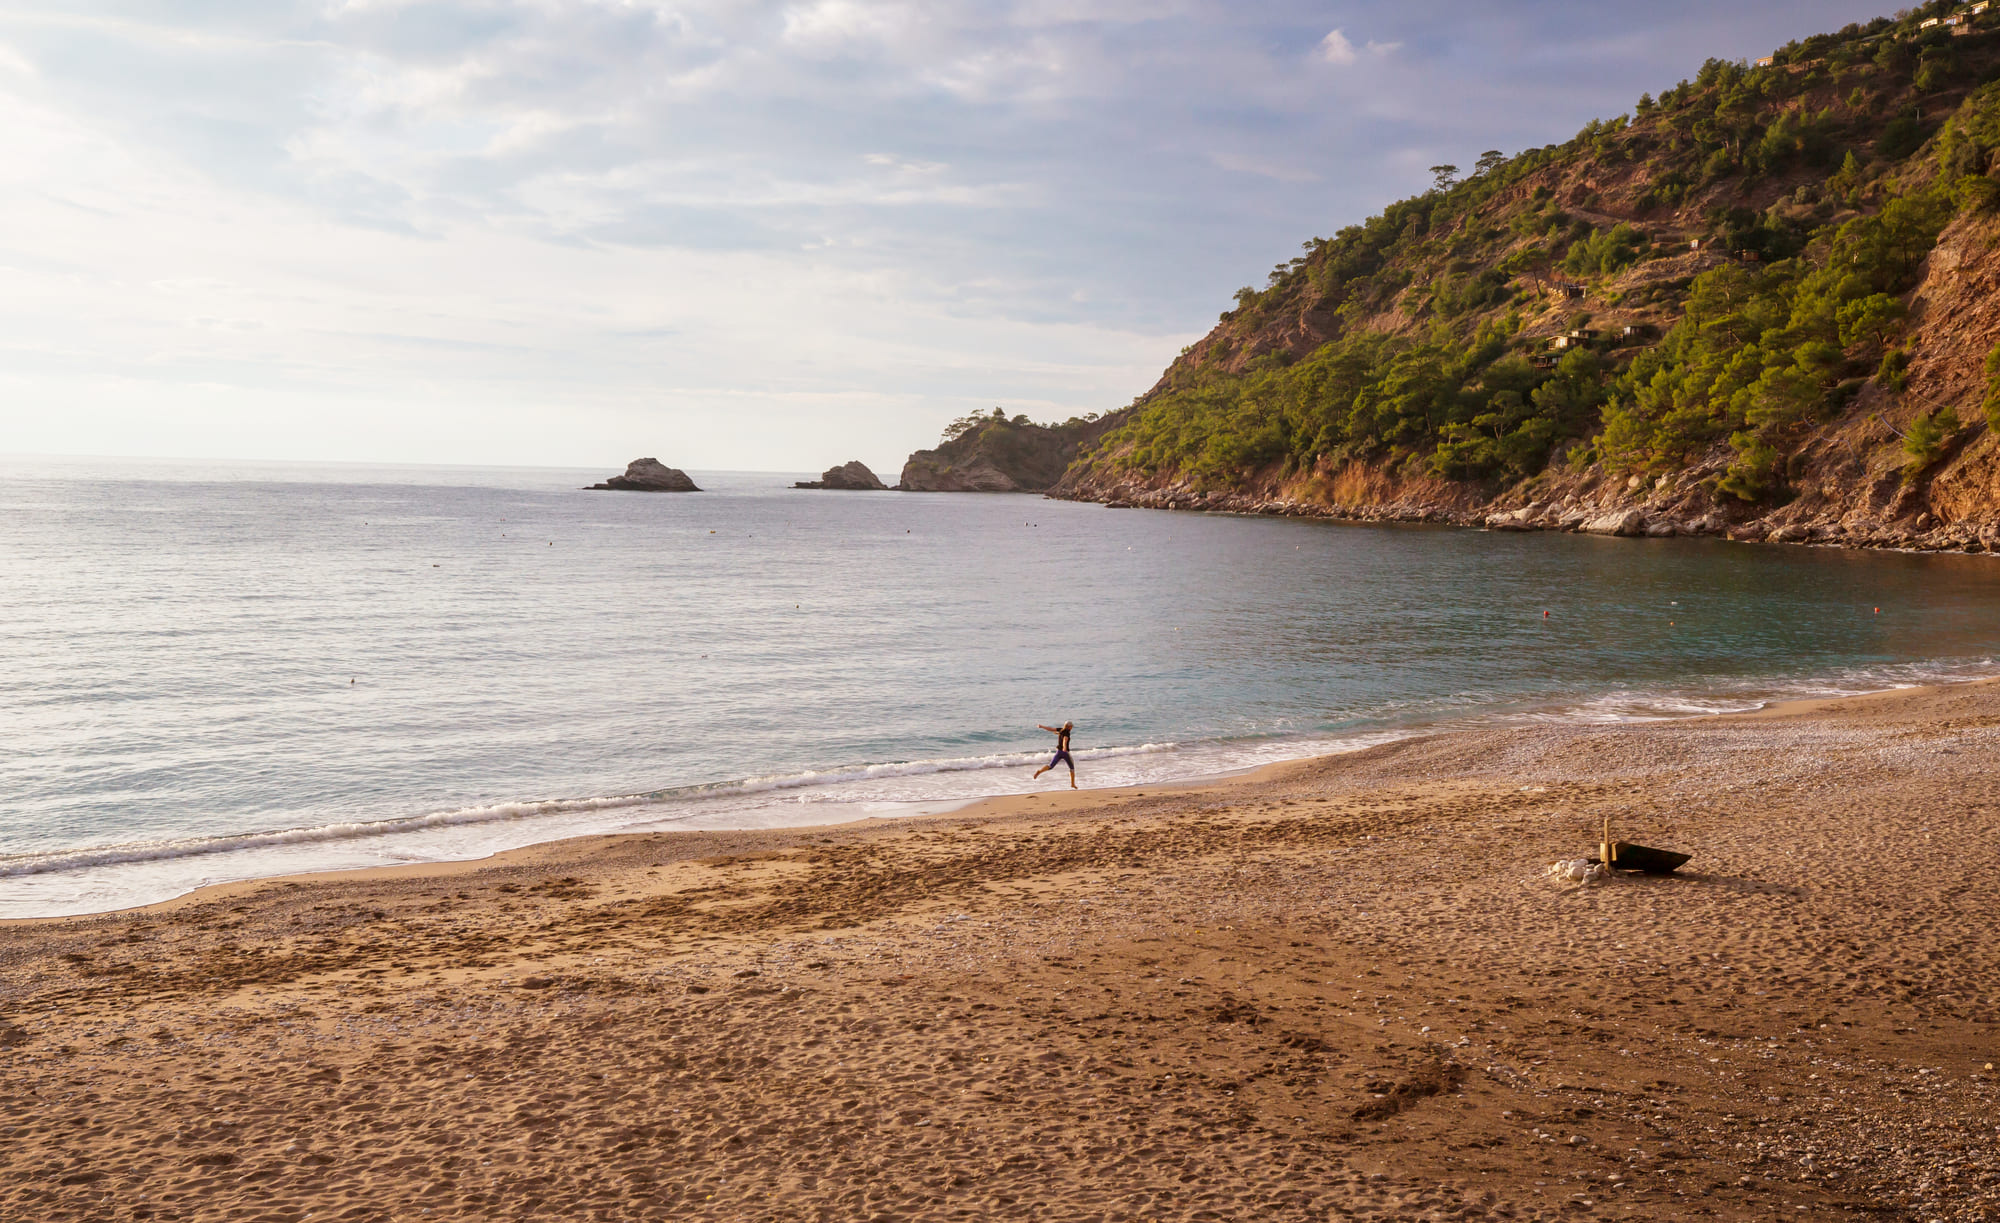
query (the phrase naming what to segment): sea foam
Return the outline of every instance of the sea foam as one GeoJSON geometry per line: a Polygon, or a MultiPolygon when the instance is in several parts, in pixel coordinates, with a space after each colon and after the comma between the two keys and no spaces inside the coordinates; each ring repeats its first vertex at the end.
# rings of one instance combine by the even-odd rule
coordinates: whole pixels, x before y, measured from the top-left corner
{"type": "MultiPolygon", "coordinates": [[[[826,786],[872,779],[1025,767],[1046,759],[1048,753],[1008,753],[979,756],[878,763],[804,771],[622,795],[497,803],[374,821],[343,821],[271,831],[88,847],[43,854],[0,855],[0,879],[134,863],[152,862],[278,847],[396,836],[432,829],[675,803],[698,803],[702,800],[826,786]]],[[[1171,742],[1074,750],[1080,762],[1169,752],[1179,746],[1171,742]]]]}

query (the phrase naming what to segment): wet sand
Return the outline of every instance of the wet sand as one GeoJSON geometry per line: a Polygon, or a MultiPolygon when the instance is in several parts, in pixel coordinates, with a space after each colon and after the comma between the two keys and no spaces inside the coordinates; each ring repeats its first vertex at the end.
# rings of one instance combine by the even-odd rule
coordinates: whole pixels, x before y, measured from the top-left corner
{"type": "Polygon", "coordinates": [[[1965,685],[1686,722],[1460,733],[1278,768],[1224,784],[999,800],[949,817],[755,833],[648,835],[560,842],[471,863],[235,884],[139,911],[0,925],[0,1219],[227,1219],[2000,1219],[1999,1057],[2000,685],[1965,685]],[[1681,876],[1583,885],[1548,878],[1549,862],[1590,852],[1607,813],[1619,837],[1696,854],[1681,876]]]}

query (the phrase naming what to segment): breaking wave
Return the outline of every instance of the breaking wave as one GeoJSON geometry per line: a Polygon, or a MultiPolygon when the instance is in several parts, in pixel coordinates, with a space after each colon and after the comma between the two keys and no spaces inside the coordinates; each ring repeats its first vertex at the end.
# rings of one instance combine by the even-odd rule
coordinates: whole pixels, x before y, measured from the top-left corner
{"type": "MultiPolygon", "coordinates": [[[[368,821],[344,821],[282,830],[91,847],[41,854],[0,855],[0,879],[117,865],[161,861],[276,847],[305,845],[390,836],[440,828],[492,823],[581,812],[630,808],[826,786],[874,779],[1021,767],[1046,759],[1047,751],[869,764],[764,776],[624,795],[496,803],[412,816],[368,821]]],[[[1106,759],[1173,751],[1180,744],[1149,743],[1074,751],[1078,760],[1106,759]]]]}

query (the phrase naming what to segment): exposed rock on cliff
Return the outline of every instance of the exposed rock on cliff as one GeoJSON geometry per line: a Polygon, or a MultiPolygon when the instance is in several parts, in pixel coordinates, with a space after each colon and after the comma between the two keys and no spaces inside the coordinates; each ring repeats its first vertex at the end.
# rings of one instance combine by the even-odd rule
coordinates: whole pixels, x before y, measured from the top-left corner
{"type": "Polygon", "coordinates": [[[854,491],[874,491],[885,490],[887,486],[862,462],[856,460],[826,470],[819,481],[797,481],[793,487],[797,489],[816,489],[854,491]]]}
{"type": "Polygon", "coordinates": [[[903,469],[898,488],[904,491],[951,492],[1043,492],[1053,487],[1077,457],[1082,445],[1102,433],[1103,422],[1077,419],[1058,425],[1034,424],[1022,415],[1009,419],[996,410],[994,415],[960,421],[961,430],[950,435],[935,449],[913,452],[903,469]]]}
{"type": "Polygon", "coordinates": [[[623,475],[613,477],[602,483],[590,486],[591,490],[642,491],[649,492],[696,492],[701,491],[683,471],[662,465],[656,458],[647,457],[631,461],[623,475]]]}

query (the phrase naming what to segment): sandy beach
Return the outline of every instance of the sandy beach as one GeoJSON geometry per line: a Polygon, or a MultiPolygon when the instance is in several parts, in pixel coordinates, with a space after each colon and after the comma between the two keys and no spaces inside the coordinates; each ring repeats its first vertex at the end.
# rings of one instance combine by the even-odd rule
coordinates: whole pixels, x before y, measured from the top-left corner
{"type": "Polygon", "coordinates": [[[1282,767],[1223,784],[998,800],[945,817],[756,833],[655,835],[563,841],[478,862],[228,885],[140,911],[0,925],[0,1219],[242,1219],[2000,1219],[2000,898],[1999,685],[1898,692],[1698,721],[1455,733],[1282,767]],[[1550,862],[1591,852],[1606,814],[1621,838],[1695,854],[1680,876],[1578,884],[1546,875],[1550,862]]]}

